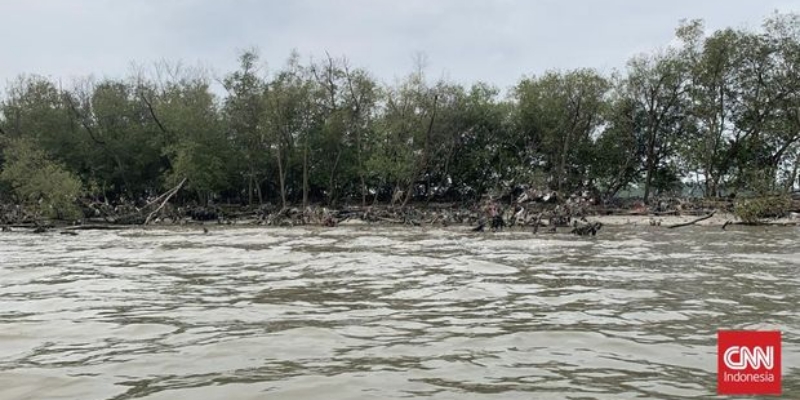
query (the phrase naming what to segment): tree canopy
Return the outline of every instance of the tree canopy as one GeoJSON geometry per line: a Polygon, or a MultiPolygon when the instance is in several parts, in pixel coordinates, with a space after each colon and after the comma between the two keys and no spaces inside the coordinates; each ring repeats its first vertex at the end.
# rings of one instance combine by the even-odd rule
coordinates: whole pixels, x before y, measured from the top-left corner
{"type": "Polygon", "coordinates": [[[392,84],[381,83],[369,71],[352,66],[346,58],[327,57],[305,64],[295,52],[279,69],[268,70],[255,49],[240,53],[238,68],[222,76],[223,95],[212,90],[213,78],[203,72],[163,64],[122,79],[83,79],[65,87],[57,80],[26,75],[10,83],[0,101],[0,174],[2,197],[41,204],[43,212],[73,213],[65,204],[80,196],[109,200],[147,198],[186,178],[185,201],[260,204],[353,203],[472,200],[524,184],[568,193],[579,190],[596,190],[608,199],[633,186],[640,188],[646,201],[656,195],[680,190],[685,184],[693,183],[709,198],[735,192],[784,193],[797,187],[800,164],[800,15],[774,14],[757,30],[728,28],[706,33],[702,21],[684,21],[676,30],[675,45],[633,57],[624,69],[607,76],[589,68],[524,76],[505,94],[490,84],[479,82],[468,85],[428,78],[422,66],[392,84]]]}

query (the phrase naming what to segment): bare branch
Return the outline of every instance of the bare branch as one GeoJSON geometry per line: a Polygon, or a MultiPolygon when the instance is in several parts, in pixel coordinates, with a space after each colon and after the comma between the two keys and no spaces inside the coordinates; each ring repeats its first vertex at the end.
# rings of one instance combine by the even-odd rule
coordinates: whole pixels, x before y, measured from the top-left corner
{"type": "Polygon", "coordinates": [[[143,90],[140,90],[140,97],[146,106],[150,115],[159,128],[164,134],[169,135],[170,131],[164,126],[158,117],[155,111],[151,101],[148,99],[143,90]]]}
{"type": "Polygon", "coordinates": [[[105,141],[98,139],[93,130],[89,125],[86,119],[86,116],[81,113],[68,93],[65,93],[63,96],[67,102],[70,106],[70,108],[78,119],[80,120],[81,124],[86,130],[90,136],[91,139],[96,143],[104,146],[106,145],[105,141]]]}

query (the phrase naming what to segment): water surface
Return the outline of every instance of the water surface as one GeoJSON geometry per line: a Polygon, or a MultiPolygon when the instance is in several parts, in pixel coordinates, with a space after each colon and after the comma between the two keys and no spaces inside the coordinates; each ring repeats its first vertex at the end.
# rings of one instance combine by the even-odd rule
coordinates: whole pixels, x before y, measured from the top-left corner
{"type": "Polygon", "coordinates": [[[215,228],[206,236],[199,229],[98,231],[73,236],[0,233],[0,399],[390,399],[646,399],[715,398],[717,329],[777,329],[783,332],[784,398],[800,398],[800,230],[792,228],[722,230],[700,226],[676,230],[641,227],[604,229],[595,239],[516,232],[473,234],[459,229],[343,228],[273,229],[215,228]]]}

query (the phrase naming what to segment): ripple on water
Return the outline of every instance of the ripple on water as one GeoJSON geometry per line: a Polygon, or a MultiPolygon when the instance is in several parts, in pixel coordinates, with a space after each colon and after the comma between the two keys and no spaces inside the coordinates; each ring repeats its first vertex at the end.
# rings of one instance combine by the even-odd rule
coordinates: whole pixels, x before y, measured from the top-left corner
{"type": "Polygon", "coordinates": [[[779,329],[784,333],[784,393],[800,392],[800,321],[796,305],[800,303],[800,230],[779,230],[749,234],[745,229],[728,232],[700,227],[672,230],[613,227],[594,238],[576,238],[562,234],[533,236],[530,232],[472,233],[460,228],[427,230],[371,227],[290,229],[214,227],[207,236],[196,227],[82,233],[78,237],[38,236],[17,232],[0,236],[0,399],[208,399],[413,398],[662,399],[714,397],[716,362],[715,332],[718,328],[779,329]]]}

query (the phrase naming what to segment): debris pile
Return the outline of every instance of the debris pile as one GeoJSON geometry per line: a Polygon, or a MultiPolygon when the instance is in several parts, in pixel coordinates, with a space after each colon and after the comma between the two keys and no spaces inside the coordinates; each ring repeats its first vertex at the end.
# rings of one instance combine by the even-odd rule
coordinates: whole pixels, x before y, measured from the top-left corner
{"type": "MultiPolygon", "coordinates": [[[[148,199],[129,200],[121,199],[115,202],[84,200],[81,205],[84,217],[78,224],[115,225],[144,225],[222,224],[280,226],[284,227],[305,225],[335,227],[344,224],[389,224],[407,226],[436,226],[469,225],[476,231],[499,231],[507,228],[530,229],[535,233],[555,232],[560,228],[569,228],[571,233],[582,236],[595,235],[603,224],[589,221],[592,217],[612,215],[627,216],[645,215],[650,217],[650,226],[661,226],[661,216],[685,216],[706,217],[715,211],[732,212],[734,208],[734,198],[704,199],[666,197],[654,199],[648,206],[638,199],[615,199],[603,201],[596,192],[589,190],[568,194],[532,188],[517,188],[502,196],[486,196],[479,201],[466,203],[412,203],[406,206],[386,204],[366,206],[344,206],[337,209],[315,204],[307,207],[281,207],[268,203],[257,206],[222,204],[201,205],[194,203],[173,204],[170,199],[180,189],[180,185],[160,196],[148,199]]],[[[35,227],[52,223],[41,218],[39,213],[19,205],[0,204],[0,226],[35,227]]],[[[791,199],[790,216],[800,211],[800,195],[791,199]]],[[[74,224],[76,221],[60,221],[64,224],[74,224]]]]}

